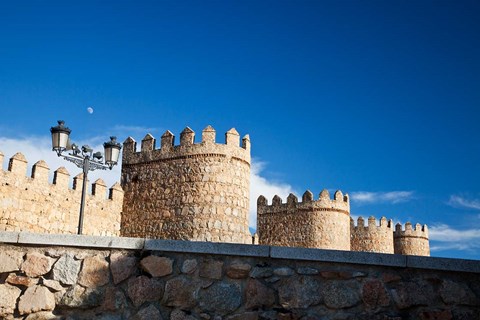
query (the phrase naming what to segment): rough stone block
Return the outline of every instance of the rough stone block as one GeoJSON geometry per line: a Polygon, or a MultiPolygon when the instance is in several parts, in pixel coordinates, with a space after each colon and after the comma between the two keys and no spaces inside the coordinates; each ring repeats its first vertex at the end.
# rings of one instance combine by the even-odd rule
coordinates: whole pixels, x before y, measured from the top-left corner
{"type": "Polygon", "coordinates": [[[55,309],[55,298],[53,294],[47,288],[42,286],[37,285],[32,287],[27,288],[25,292],[20,298],[18,305],[18,310],[21,315],[28,314],[40,311],[47,311],[55,309]]]}
{"type": "Polygon", "coordinates": [[[6,317],[13,314],[16,308],[17,300],[21,293],[21,289],[11,285],[7,284],[0,284],[0,317],[6,317]]]}
{"type": "Polygon", "coordinates": [[[196,305],[195,294],[197,290],[197,284],[193,282],[190,278],[183,276],[178,277],[174,278],[167,281],[165,287],[165,293],[163,299],[163,303],[168,306],[172,307],[176,307],[188,310],[196,305]]]}
{"type": "Polygon", "coordinates": [[[261,282],[257,280],[253,279],[249,279],[246,286],[245,291],[245,295],[246,299],[245,304],[245,308],[248,309],[268,308],[272,306],[275,302],[275,291],[265,285],[261,282]]]}
{"type": "Polygon", "coordinates": [[[181,272],[186,274],[190,274],[194,273],[197,269],[198,267],[198,263],[196,259],[188,259],[184,261],[182,265],[181,272]]]}
{"type": "Polygon", "coordinates": [[[34,278],[31,278],[23,276],[16,275],[15,273],[10,273],[6,279],[5,282],[10,284],[13,285],[28,287],[35,285],[39,282],[39,280],[34,278]]]}
{"type": "Polygon", "coordinates": [[[23,261],[23,257],[24,253],[19,251],[9,250],[2,251],[4,250],[0,251],[0,273],[15,271],[19,271],[21,265],[23,261]]]}
{"type": "Polygon", "coordinates": [[[135,272],[136,268],[137,260],[135,257],[129,256],[123,253],[117,252],[113,252],[110,257],[110,268],[112,275],[114,284],[118,284],[124,280],[128,278],[135,272]]]}
{"type": "Polygon", "coordinates": [[[278,288],[279,303],[284,309],[299,308],[304,309],[318,304],[323,301],[323,292],[321,283],[317,280],[311,277],[305,276],[301,276],[297,278],[285,278],[280,284],[278,288]]]}
{"type": "Polygon", "coordinates": [[[163,283],[158,280],[149,278],[145,276],[140,276],[135,278],[131,278],[128,282],[128,295],[136,307],[142,306],[143,302],[160,300],[163,296],[164,288],[163,283]]]}
{"type": "Polygon", "coordinates": [[[21,267],[22,271],[29,277],[37,277],[45,274],[51,271],[52,265],[55,261],[55,260],[42,254],[34,252],[26,254],[26,258],[21,267]]]}
{"type": "Polygon", "coordinates": [[[247,278],[250,272],[251,268],[252,268],[250,264],[241,262],[242,261],[236,261],[234,262],[228,266],[226,272],[227,276],[233,279],[240,279],[247,278]]]}
{"type": "Polygon", "coordinates": [[[201,261],[199,271],[199,276],[204,278],[215,279],[221,279],[222,275],[223,261],[217,260],[207,259],[205,259],[201,261]]]}
{"type": "Polygon", "coordinates": [[[160,277],[168,275],[173,272],[173,260],[169,258],[165,257],[160,257],[151,255],[151,256],[146,257],[141,260],[140,264],[144,270],[154,277],[160,277]]]}
{"type": "Polygon", "coordinates": [[[72,254],[65,254],[59,258],[59,259],[55,264],[53,268],[53,279],[59,281],[64,284],[69,285],[74,285],[77,281],[78,274],[80,270],[81,265],[81,261],[75,260],[72,254]]]}
{"type": "Polygon", "coordinates": [[[78,279],[78,283],[88,288],[93,288],[105,285],[109,282],[109,266],[107,261],[102,257],[97,255],[95,256],[88,257],[83,260],[83,264],[78,279]]]}
{"type": "Polygon", "coordinates": [[[161,320],[163,319],[160,313],[157,308],[154,307],[156,306],[150,305],[149,306],[142,308],[138,313],[133,316],[132,320],[153,320],[151,319],[161,320]]]}
{"type": "Polygon", "coordinates": [[[198,299],[200,307],[204,310],[209,311],[214,311],[216,314],[223,315],[230,313],[237,309],[240,306],[242,297],[240,288],[237,284],[221,281],[223,282],[217,282],[205,289],[200,290],[198,299]]]}

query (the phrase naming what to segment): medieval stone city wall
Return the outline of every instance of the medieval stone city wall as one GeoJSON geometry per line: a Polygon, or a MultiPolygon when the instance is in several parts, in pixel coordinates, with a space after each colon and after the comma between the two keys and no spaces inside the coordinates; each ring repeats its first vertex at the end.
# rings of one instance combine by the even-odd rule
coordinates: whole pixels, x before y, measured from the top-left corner
{"type": "Polygon", "coordinates": [[[356,225],[350,217],[350,205],[348,195],[343,195],[341,191],[336,191],[332,201],[327,190],[322,190],[318,200],[313,200],[313,194],[309,191],[305,192],[300,203],[293,193],[288,196],[286,203],[282,203],[281,197],[274,196],[271,206],[265,197],[261,196],[257,199],[257,235],[259,244],[292,247],[297,247],[345,250],[394,254],[430,256],[427,226],[416,225],[414,230],[410,222],[406,222],[404,232],[401,225],[397,225],[394,232],[393,223],[382,216],[378,225],[374,217],[370,217],[366,226],[363,217],[359,217],[356,225]]]}
{"type": "MultiPolygon", "coordinates": [[[[202,131],[201,141],[195,144],[195,132],[187,127],[180,135],[180,145],[175,145],[174,136],[169,130],[162,135],[160,148],[156,148],[156,139],[148,133],[141,142],[141,149],[137,151],[135,139],[127,138],[123,146],[121,187],[117,184],[110,188],[108,199],[106,185],[100,178],[92,186],[92,194],[87,196],[84,225],[84,233],[92,235],[119,235],[131,237],[220,242],[248,243],[292,247],[300,247],[404,254],[409,255],[430,255],[427,226],[406,224],[404,230],[398,225],[392,231],[392,222],[382,218],[378,225],[373,217],[369,217],[367,227],[362,217],[356,225],[351,221],[349,197],[338,190],[331,199],[327,190],[323,190],[316,201],[310,191],[305,191],[301,202],[291,193],[284,204],[279,196],[274,196],[271,206],[262,195],[257,199],[257,233],[253,240],[249,230],[250,142],[247,134],[241,141],[237,130],[231,129],[225,135],[225,143],[216,143],[216,131],[209,126],[202,131]]],[[[70,175],[63,166],[54,172],[53,183],[49,183],[49,167],[43,160],[33,164],[31,177],[26,177],[27,161],[22,154],[18,153],[10,159],[8,171],[0,170],[0,230],[52,233],[77,233],[79,210],[83,174],[73,177],[73,189],[69,188],[70,175]]],[[[4,157],[0,152],[1,163],[4,157]]]]}
{"type": "Polygon", "coordinates": [[[395,227],[394,236],[394,244],[395,254],[411,255],[428,256],[430,255],[429,240],[428,227],[425,225],[416,224],[414,229],[411,223],[407,222],[403,231],[402,229],[402,225],[398,223],[395,227]]]}
{"type": "Polygon", "coordinates": [[[383,320],[480,319],[480,261],[367,253],[295,248],[272,247],[234,244],[64,235],[49,235],[0,232],[0,319],[72,319],[193,320],[197,319],[254,320],[262,319],[383,320]]]}
{"type": "MultiPolygon", "coordinates": [[[[1,169],[4,157],[0,151],[0,231],[25,231],[55,234],[77,234],[83,174],[73,177],[73,189],[69,189],[70,175],[66,169],[62,167],[55,171],[53,177],[53,183],[49,183],[49,167],[42,159],[33,165],[31,177],[27,177],[27,168],[28,164],[26,158],[20,153],[15,154],[9,161],[7,172],[1,169]]],[[[92,194],[87,194],[83,228],[84,234],[93,235],[120,235],[120,227],[123,198],[123,191],[118,183],[108,190],[104,180],[98,179],[92,186],[92,194]]]]}
{"type": "Polygon", "coordinates": [[[140,153],[136,149],[136,142],[130,137],[124,142],[122,164],[122,187],[125,192],[121,230],[123,236],[222,242],[251,243],[252,239],[248,228],[250,172],[250,141],[248,135],[243,138],[240,146],[240,136],[234,128],[225,134],[225,144],[215,143],[215,130],[209,126],[202,131],[201,143],[195,143],[195,133],[188,127],[180,134],[180,145],[174,146],[174,136],[169,130],[162,136],[160,149],[155,148],[156,140],[149,134],[142,140],[140,153]]]}
{"type": "Polygon", "coordinates": [[[365,226],[365,220],[359,216],[356,227],[352,218],[351,223],[351,250],[354,251],[373,252],[394,254],[393,225],[392,220],[388,221],[385,217],[382,217],[378,226],[375,217],[369,217],[367,226],[365,226]]]}
{"type": "Polygon", "coordinates": [[[272,201],[272,205],[268,205],[267,199],[261,195],[257,201],[257,231],[259,238],[259,244],[282,246],[346,250],[350,250],[350,208],[348,195],[343,195],[341,191],[336,191],[332,200],[327,190],[322,190],[317,201],[313,199],[313,194],[307,190],[302,197],[302,202],[298,202],[297,197],[291,193],[288,197],[286,203],[282,203],[281,197],[275,196],[272,201]]]}

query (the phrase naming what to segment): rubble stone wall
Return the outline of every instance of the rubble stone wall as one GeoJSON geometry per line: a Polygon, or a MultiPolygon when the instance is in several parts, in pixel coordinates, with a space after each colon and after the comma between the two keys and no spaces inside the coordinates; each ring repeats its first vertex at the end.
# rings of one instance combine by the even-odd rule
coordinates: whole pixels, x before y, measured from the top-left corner
{"type": "Polygon", "coordinates": [[[241,146],[239,134],[233,129],[227,132],[225,144],[216,144],[215,139],[215,130],[209,126],[203,130],[201,143],[194,143],[194,132],[188,127],[180,134],[180,145],[174,146],[174,135],[169,130],[161,137],[161,148],[156,150],[154,137],[149,134],[141,141],[141,152],[136,152],[136,143],[131,137],[124,142],[122,164],[122,186],[125,192],[121,230],[122,236],[221,242],[252,243],[252,238],[248,228],[250,172],[250,142],[248,136],[244,137],[241,146]]]}
{"type": "Polygon", "coordinates": [[[480,319],[480,261],[418,257],[357,252],[181,241],[63,235],[39,235],[24,233],[0,232],[0,319],[160,319],[183,320],[206,319],[218,320],[299,319],[347,320],[480,319]]]}
{"type": "MultiPolygon", "coordinates": [[[[62,167],[54,172],[53,183],[49,183],[49,167],[44,161],[40,160],[33,165],[31,178],[26,176],[28,163],[25,157],[20,153],[15,154],[9,161],[8,170],[3,170],[2,165],[4,156],[0,151],[0,231],[25,231],[42,233],[65,234],[76,234],[77,232],[83,175],[81,174],[73,178],[73,189],[69,189],[70,175],[66,169],[62,167]]],[[[92,194],[87,195],[84,217],[83,233],[89,235],[120,235],[120,226],[123,201],[123,191],[118,183],[108,190],[104,180],[98,179],[92,186],[92,194]]]]}

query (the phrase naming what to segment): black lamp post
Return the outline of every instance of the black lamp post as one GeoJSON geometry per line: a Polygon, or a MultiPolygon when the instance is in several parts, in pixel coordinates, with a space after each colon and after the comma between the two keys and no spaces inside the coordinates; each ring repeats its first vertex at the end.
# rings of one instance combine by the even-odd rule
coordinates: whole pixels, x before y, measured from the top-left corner
{"type": "Polygon", "coordinates": [[[97,152],[93,153],[93,149],[86,145],[82,146],[80,149],[77,145],[69,143],[69,137],[71,130],[64,126],[64,121],[59,119],[58,125],[50,128],[52,139],[52,150],[56,152],[59,157],[62,157],[66,160],[72,162],[78,167],[83,169],[83,181],[81,199],[78,232],[81,236],[83,228],[83,221],[87,183],[88,172],[98,169],[104,170],[113,168],[113,166],[117,164],[121,148],[121,144],[116,141],[116,137],[112,136],[110,141],[103,143],[104,147],[105,161],[102,163],[103,156],[101,152],[97,152]],[[68,154],[64,154],[62,153],[70,149],[72,152],[68,154]]]}

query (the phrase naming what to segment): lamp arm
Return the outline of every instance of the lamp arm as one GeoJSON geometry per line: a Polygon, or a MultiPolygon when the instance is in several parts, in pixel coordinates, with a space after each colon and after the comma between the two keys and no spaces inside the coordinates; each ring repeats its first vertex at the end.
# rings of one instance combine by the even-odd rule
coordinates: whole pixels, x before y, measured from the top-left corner
{"type": "MultiPolygon", "coordinates": [[[[60,154],[59,156],[70,162],[74,163],[78,168],[84,168],[85,157],[83,157],[72,155],[68,155],[60,154]]],[[[104,170],[111,169],[111,167],[91,160],[88,161],[88,166],[87,170],[89,171],[100,170],[104,170]]],[[[87,158],[89,158],[88,155],[87,158]]]]}

